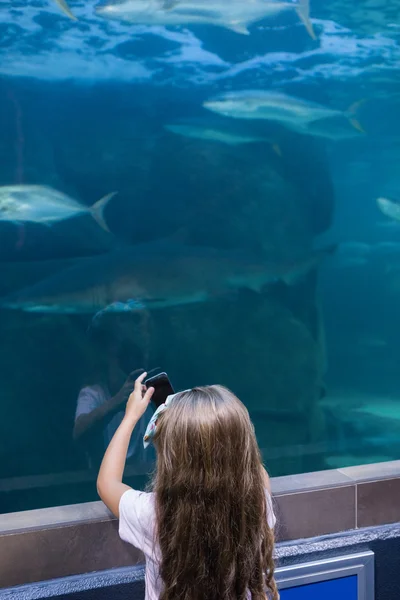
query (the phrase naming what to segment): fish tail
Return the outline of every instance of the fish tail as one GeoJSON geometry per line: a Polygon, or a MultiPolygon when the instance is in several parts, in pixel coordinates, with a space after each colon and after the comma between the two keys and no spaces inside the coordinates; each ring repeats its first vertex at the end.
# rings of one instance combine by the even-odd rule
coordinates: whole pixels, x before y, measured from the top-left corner
{"type": "Polygon", "coordinates": [[[335,252],[337,248],[337,244],[333,244],[316,251],[314,253],[311,257],[300,263],[293,265],[293,268],[289,269],[281,278],[284,283],[289,286],[294,285],[311,271],[317,268],[320,263],[327,257],[335,252]]]}
{"type": "Polygon", "coordinates": [[[310,11],[309,0],[300,0],[296,6],[296,11],[300,19],[305,26],[307,31],[312,39],[316,40],[317,38],[312,24],[310,18],[310,11]]]}
{"type": "Polygon", "coordinates": [[[362,99],[352,104],[347,110],[347,114],[350,122],[353,127],[358,131],[365,134],[366,132],[359,121],[356,117],[358,111],[361,105],[362,106],[366,101],[366,99],[362,99]]]}
{"type": "Polygon", "coordinates": [[[117,194],[117,192],[113,192],[108,194],[95,203],[90,209],[91,214],[95,220],[105,231],[110,232],[107,224],[104,219],[103,213],[105,208],[110,200],[117,194]]]}
{"type": "Polygon", "coordinates": [[[66,1],[67,0],[55,0],[55,2],[66,16],[75,21],[78,21],[77,17],[73,14],[66,1]]]}

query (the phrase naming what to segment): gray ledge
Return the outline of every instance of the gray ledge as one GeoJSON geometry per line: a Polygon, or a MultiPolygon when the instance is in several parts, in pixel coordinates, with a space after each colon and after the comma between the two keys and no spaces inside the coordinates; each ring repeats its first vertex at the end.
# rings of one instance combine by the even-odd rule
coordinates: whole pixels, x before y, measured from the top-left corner
{"type": "MultiPolygon", "coordinates": [[[[340,546],[370,541],[372,536],[396,536],[400,525],[384,528],[378,526],[400,522],[400,460],[388,463],[283,477],[272,479],[272,487],[278,522],[276,530],[278,543],[277,556],[282,558],[296,553],[309,553],[325,548],[326,540],[331,544],[340,546]],[[347,534],[341,532],[376,526],[376,528],[347,534]]],[[[137,550],[119,539],[117,522],[101,502],[65,506],[0,515],[0,587],[7,587],[96,571],[139,565],[143,562],[143,555],[137,550]]]]}
{"type": "Polygon", "coordinates": [[[287,542],[282,542],[276,545],[275,558],[279,560],[283,558],[306,555],[319,552],[352,546],[364,545],[377,540],[386,540],[400,538],[400,523],[388,525],[362,529],[356,531],[344,532],[340,534],[324,536],[316,538],[298,540],[287,542]]]}

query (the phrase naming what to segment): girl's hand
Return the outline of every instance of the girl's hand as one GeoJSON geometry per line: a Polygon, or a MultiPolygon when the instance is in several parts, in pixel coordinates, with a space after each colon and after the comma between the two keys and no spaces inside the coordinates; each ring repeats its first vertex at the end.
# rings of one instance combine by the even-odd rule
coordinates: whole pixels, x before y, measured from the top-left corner
{"type": "Polygon", "coordinates": [[[131,421],[137,422],[145,412],[154,392],[154,388],[146,389],[145,385],[142,383],[148,373],[144,372],[136,379],[133,392],[130,395],[126,406],[125,417],[131,421]]]}

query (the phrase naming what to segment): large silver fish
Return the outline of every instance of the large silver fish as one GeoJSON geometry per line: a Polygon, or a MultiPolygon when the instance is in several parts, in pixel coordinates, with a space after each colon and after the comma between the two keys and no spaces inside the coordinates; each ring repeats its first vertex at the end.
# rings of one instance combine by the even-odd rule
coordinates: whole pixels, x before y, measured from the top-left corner
{"type": "Polygon", "coordinates": [[[67,0],[54,0],[55,2],[59,7],[63,13],[71,19],[77,21],[77,17],[73,14],[66,1],[67,0]]]}
{"type": "Polygon", "coordinates": [[[0,303],[0,307],[44,313],[72,314],[97,313],[106,309],[118,312],[165,308],[209,301],[241,288],[247,288],[258,292],[267,284],[279,281],[291,285],[319,264],[331,248],[318,251],[300,262],[272,263],[249,254],[203,248],[172,246],[160,246],[156,244],[140,246],[108,255],[84,260],[79,264],[71,267],[28,288],[4,298],[0,303]]]}
{"type": "Polygon", "coordinates": [[[296,3],[287,1],[265,0],[130,0],[119,0],[97,8],[97,13],[105,18],[145,25],[186,26],[193,24],[207,24],[226,28],[241,34],[249,34],[249,26],[266,18],[288,10],[296,11],[312,38],[316,38],[309,16],[309,0],[300,0],[296,3]]]}
{"type": "Polygon", "coordinates": [[[81,204],[65,194],[47,186],[31,185],[0,186],[0,221],[7,221],[15,223],[28,222],[40,223],[44,225],[50,225],[55,222],[71,218],[78,215],[87,213],[91,215],[102,228],[108,231],[108,227],[103,216],[103,212],[107,204],[117,192],[109,193],[90,207],[81,204]]]}
{"type": "MultiPolygon", "coordinates": [[[[355,118],[355,114],[360,102],[353,105],[345,112],[282,93],[273,91],[253,90],[245,90],[243,91],[231,91],[220,95],[204,102],[203,106],[212,112],[236,119],[265,120],[278,122],[290,129],[300,133],[307,133],[312,135],[312,127],[316,122],[333,118],[346,117],[354,127],[361,132],[362,128],[355,118]]],[[[315,136],[319,134],[316,126],[315,136]]]]}

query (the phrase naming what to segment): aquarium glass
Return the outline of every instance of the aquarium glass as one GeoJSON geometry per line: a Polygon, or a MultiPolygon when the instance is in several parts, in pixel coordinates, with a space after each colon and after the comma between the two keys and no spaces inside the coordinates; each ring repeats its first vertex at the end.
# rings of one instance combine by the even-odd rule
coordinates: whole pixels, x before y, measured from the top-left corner
{"type": "MultiPolygon", "coordinates": [[[[230,387],[248,407],[267,469],[276,476],[400,459],[399,423],[400,419],[400,116],[400,3],[395,0],[302,0],[283,2],[260,0],[103,0],[13,0],[0,5],[0,513],[96,500],[95,476],[104,450],[120,419],[134,370],[167,371],[175,390],[216,383],[230,387]]],[[[134,432],[126,473],[127,481],[142,488],[154,463],[154,450],[143,450],[141,439],[151,409],[134,432]]]]}

